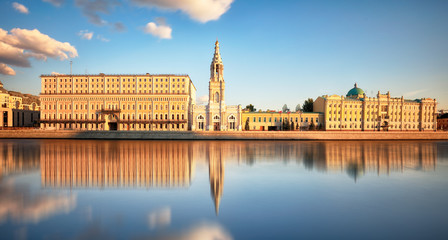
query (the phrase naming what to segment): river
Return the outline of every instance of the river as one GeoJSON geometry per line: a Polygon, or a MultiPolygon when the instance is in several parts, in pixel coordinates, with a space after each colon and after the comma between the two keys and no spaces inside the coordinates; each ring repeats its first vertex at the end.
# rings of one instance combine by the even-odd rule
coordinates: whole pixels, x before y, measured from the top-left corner
{"type": "Polygon", "coordinates": [[[2,239],[327,239],[444,239],[448,234],[448,142],[440,141],[174,141],[111,141],[89,140],[0,140],[0,235],[2,239]]]}

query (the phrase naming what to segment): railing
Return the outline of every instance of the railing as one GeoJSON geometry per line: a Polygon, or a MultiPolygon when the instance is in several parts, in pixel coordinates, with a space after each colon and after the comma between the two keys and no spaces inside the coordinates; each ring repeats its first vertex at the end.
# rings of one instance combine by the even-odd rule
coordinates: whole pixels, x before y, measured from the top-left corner
{"type": "Polygon", "coordinates": [[[100,123],[105,123],[105,120],[96,120],[92,119],[82,120],[64,119],[42,119],[41,118],[40,123],[71,123],[75,124],[80,123],[80,124],[85,123],[91,123],[95,124],[100,123]]]}
{"type": "Polygon", "coordinates": [[[111,108],[113,109],[102,109],[98,112],[101,114],[107,114],[120,113],[121,111],[121,109],[115,109],[111,108]]]}

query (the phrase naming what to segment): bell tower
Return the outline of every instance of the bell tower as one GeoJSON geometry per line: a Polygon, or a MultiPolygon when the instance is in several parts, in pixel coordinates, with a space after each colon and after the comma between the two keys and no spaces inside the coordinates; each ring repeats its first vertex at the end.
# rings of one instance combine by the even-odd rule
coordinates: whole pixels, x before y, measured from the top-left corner
{"type": "Polygon", "coordinates": [[[226,114],[225,95],[225,84],[223,74],[224,66],[221,58],[219,46],[219,42],[216,40],[214,55],[211,64],[210,69],[209,92],[208,117],[208,125],[207,129],[210,131],[219,131],[227,129],[225,118],[226,114]]]}
{"type": "Polygon", "coordinates": [[[224,103],[225,99],[225,84],[223,74],[224,66],[221,57],[219,49],[219,43],[217,40],[215,43],[215,50],[213,58],[211,63],[210,70],[209,93],[209,103],[212,104],[219,104],[224,103]]]}

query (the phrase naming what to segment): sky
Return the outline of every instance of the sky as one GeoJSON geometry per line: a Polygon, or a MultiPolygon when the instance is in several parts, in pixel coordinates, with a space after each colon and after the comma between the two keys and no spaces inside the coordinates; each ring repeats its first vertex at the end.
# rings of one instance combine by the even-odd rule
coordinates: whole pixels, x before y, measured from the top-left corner
{"type": "Polygon", "coordinates": [[[39,95],[41,87],[39,75],[55,73],[69,74],[71,60],[73,74],[188,74],[197,88],[197,96],[201,99],[208,95],[208,84],[215,40],[219,40],[224,66],[224,77],[226,84],[226,103],[230,105],[240,104],[244,107],[251,103],[259,110],[280,110],[285,103],[292,110],[307,99],[325,95],[346,95],[356,82],[370,98],[389,91],[394,98],[403,96],[407,99],[436,98],[439,103],[438,109],[448,109],[448,1],[424,0],[420,1],[406,0],[326,0],[293,1],[241,0],[19,0],[14,1],[2,0],[0,4],[0,80],[6,89],[39,95]]]}

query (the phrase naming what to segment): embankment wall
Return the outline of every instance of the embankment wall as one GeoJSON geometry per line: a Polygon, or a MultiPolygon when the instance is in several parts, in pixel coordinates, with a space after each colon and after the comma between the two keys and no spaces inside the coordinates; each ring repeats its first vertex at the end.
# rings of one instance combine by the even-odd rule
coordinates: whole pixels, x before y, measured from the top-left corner
{"type": "Polygon", "coordinates": [[[7,139],[130,139],[161,140],[448,140],[448,132],[335,132],[311,131],[275,132],[216,132],[162,132],[154,131],[150,132],[146,131],[59,131],[37,130],[2,130],[0,133],[0,138],[7,139]]]}

